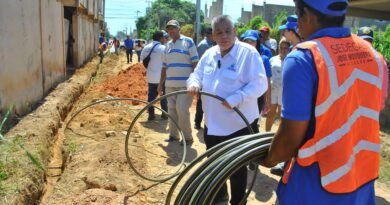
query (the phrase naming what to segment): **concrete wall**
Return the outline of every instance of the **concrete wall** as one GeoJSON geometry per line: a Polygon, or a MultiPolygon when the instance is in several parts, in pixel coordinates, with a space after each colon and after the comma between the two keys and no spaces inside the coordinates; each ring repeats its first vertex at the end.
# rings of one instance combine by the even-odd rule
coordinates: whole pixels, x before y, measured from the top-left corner
{"type": "Polygon", "coordinates": [[[4,110],[13,103],[18,112],[22,112],[35,102],[39,100],[43,97],[42,55],[41,49],[40,14],[40,5],[38,0],[21,0],[17,1],[0,1],[0,63],[0,110],[4,110]]]}
{"type": "Polygon", "coordinates": [[[55,85],[56,85],[65,79],[66,69],[66,62],[64,50],[64,26],[63,7],[61,3],[57,1],[49,0],[41,0],[41,20],[42,34],[41,32],[42,40],[42,57],[43,83],[43,87],[45,94],[55,85]]]}
{"type": "Polygon", "coordinates": [[[65,79],[66,71],[66,57],[64,30],[64,5],[75,5],[79,14],[73,18],[77,23],[72,22],[72,27],[77,26],[77,35],[74,35],[78,55],[76,56],[77,62],[76,66],[80,66],[95,54],[97,46],[96,42],[100,31],[98,22],[101,17],[98,13],[102,6],[102,0],[59,1],[57,0],[21,0],[15,1],[1,0],[0,5],[0,106],[0,112],[5,110],[11,105],[15,105],[15,111],[21,115],[31,110],[32,105],[41,100],[52,88],[65,79]]]}

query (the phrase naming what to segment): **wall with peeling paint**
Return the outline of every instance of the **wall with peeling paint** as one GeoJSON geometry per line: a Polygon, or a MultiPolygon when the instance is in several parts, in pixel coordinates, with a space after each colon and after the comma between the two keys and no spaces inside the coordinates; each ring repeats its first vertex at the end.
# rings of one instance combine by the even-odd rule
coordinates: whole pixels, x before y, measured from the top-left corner
{"type": "Polygon", "coordinates": [[[16,113],[23,114],[29,111],[34,104],[38,102],[54,87],[64,80],[66,75],[66,59],[64,27],[64,6],[71,6],[77,9],[73,18],[73,28],[77,27],[77,31],[73,34],[76,44],[77,54],[74,59],[76,68],[80,66],[96,54],[97,43],[100,29],[99,22],[103,19],[97,12],[102,10],[102,0],[93,1],[89,0],[78,1],[74,0],[61,1],[55,0],[21,0],[13,1],[0,1],[0,109],[0,113],[14,104],[16,113]]]}

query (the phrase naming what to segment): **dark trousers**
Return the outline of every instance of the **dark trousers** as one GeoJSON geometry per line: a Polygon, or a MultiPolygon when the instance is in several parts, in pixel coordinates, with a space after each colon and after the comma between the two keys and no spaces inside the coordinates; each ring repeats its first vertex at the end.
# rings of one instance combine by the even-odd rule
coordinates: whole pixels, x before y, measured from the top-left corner
{"type": "MultiPolygon", "coordinates": [[[[247,178],[247,168],[245,165],[230,177],[231,193],[231,199],[230,201],[231,205],[238,205],[244,197],[246,192],[247,178]]],[[[208,130],[207,126],[205,126],[204,131],[204,139],[207,150],[218,144],[228,140],[234,138],[250,134],[250,131],[246,127],[231,134],[227,136],[216,136],[207,134],[208,130]]],[[[227,194],[227,185],[225,184],[221,189],[217,195],[216,200],[220,199],[227,194]]],[[[251,126],[255,133],[258,133],[259,131],[257,124],[257,119],[251,125],[251,126]]]]}
{"type": "Polygon", "coordinates": [[[132,49],[126,49],[127,63],[132,62],[132,59],[133,53],[132,49]]]}
{"type": "MultiPolygon", "coordinates": [[[[148,83],[148,102],[150,102],[154,100],[158,95],[158,86],[159,84],[148,83]]],[[[168,111],[167,104],[167,99],[163,99],[165,100],[161,100],[160,105],[161,103],[161,109],[162,109],[167,112],[168,111]]],[[[148,110],[149,116],[154,116],[154,107],[149,107],[148,110]]],[[[165,96],[165,86],[163,86],[163,93],[165,96]]]]}
{"type": "Polygon", "coordinates": [[[140,58],[141,54],[142,51],[136,51],[138,62],[140,62],[140,58]]]}
{"type": "Polygon", "coordinates": [[[99,60],[100,64],[103,62],[104,55],[104,51],[100,50],[99,52],[100,62],[99,60]]]}
{"type": "Polygon", "coordinates": [[[202,103],[201,98],[199,95],[196,106],[195,121],[195,125],[197,126],[201,126],[202,118],[203,120],[203,116],[202,103]]]}

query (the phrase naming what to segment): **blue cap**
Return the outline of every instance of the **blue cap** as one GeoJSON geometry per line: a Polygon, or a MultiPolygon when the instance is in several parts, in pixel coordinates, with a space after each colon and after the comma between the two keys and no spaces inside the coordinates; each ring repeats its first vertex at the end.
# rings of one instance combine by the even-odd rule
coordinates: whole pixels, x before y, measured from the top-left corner
{"type": "Polygon", "coordinates": [[[297,15],[290,15],[287,17],[287,21],[290,22],[297,22],[298,20],[298,19],[297,15]]]}
{"type": "Polygon", "coordinates": [[[287,17],[287,21],[285,25],[279,26],[279,30],[284,30],[288,29],[292,30],[296,30],[298,25],[297,22],[297,16],[295,15],[291,15],[287,17]]]}
{"type": "Polygon", "coordinates": [[[259,33],[255,30],[248,30],[243,34],[241,36],[242,40],[244,40],[244,41],[249,39],[250,40],[257,41],[259,38],[259,33]]]}
{"type": "Polygon", "coordinates": [[[304,3],[316,10],[325,15],[334,16],[342,16],[346,14],[348,6],[345,9],[341,10],[333,10],[329,8],[329,6],[335,3],[345,3],[348,5],[348,0],[303,0],[304,3]]]}
{"type": "Polygon", "coordinates": [[[357,35],[363,39],[369,39],[373,40],[373,30],[369,27],[363,27],[359,28],[359,29],[357,33],[357,35]]]}

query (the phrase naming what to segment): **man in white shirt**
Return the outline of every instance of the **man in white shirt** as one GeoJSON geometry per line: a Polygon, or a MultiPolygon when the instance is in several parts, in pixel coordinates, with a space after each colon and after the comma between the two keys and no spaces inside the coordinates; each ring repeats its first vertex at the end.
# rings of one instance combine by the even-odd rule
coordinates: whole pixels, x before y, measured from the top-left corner
{"type": "MultiPolygon", "coordinates": [[[[236,33],[231,20],[228,16],[218,16],[212,21],[213,37],[217,45],[207,50],[201,59],[196,68],[187,81],[187,90],[194,96],[199,94],[199,90],[215,94],[225,99],[223,103],[209,97],[202,96],[203,109],[205,114],[205,120],[204,139],[207,149],[227,140],[249,134],[249,131],[243,121],[231,108],[236,107],[241,111],[251,124],[252,129],[258,132],[258,127],[255,122],[259,117],[257,98],[261,96],[267,89],[267,79],[261,56],[255,48],[247,44],[240,42],[236,39],[236,33]]],[[[231,185],[231,204],[239,204],[245,194],[246,188],[247,168],[243,167],[230,177],[231,185]]],[[[227,192],[226,184],[217,195],[216,202],[226,200],[227,192]]]]}
{"type": "MultiPolygon", "coordinates": [[[[147,69],[148,91],[148,102],[153,101],[158,95],[158,86],[160,81],[161,71],[163,64],[163,57],[165,49],[164,42],[164,34],[162,31],[158,31],[153,34],[153,41],[149,44],[145,46],[141,53],[141,58],[142,62],[150,53],[150,60],[147,69]]],[[[150,107],[148,110],[148,115],[149,113],[148,119],[149,121],[155,119],[154,107],[150,107]]],[[[167,111],[167,100],[165,99],[160,102],[161,104],[161,108],[165,111],[167,111]]],[[[167,119],[167,116],[163,113],[161,116],[162,119],[167,119]]]]}

